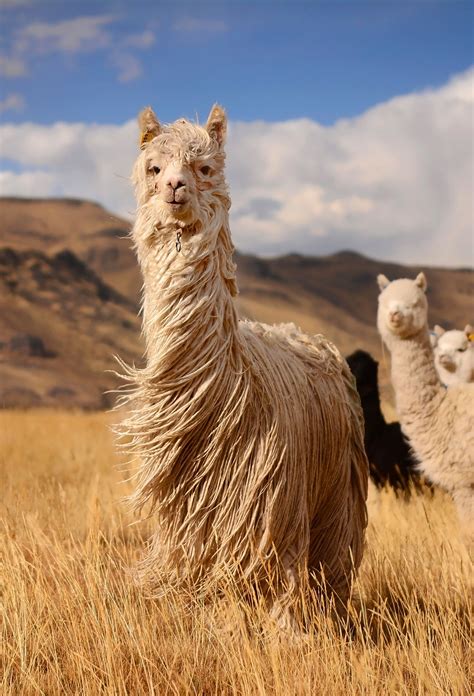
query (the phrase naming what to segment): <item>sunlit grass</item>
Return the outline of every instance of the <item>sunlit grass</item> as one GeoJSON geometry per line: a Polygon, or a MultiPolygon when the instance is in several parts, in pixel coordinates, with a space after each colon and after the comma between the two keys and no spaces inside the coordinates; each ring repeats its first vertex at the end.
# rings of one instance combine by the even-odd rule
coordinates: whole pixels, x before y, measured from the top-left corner
{"type": "Polygon", "coordinates": [[[469,597],[471,570],[460,536],[452,501],[440,494],[413,497],[409,502],[395,498],[391,492],[371,492],[367,547],[346,626],[334,621],[315,605],[308,609],[312,618],[306,633],[294,640],[280,634],[261,606],[241,604],[230,586],[225,600],[203,605],[197,597],[169,591],[162,599],[150,599],[134,583],[129,570],[142,553],[149,523],[134,524],[121,501],[129,484],[123,485],[107,415],[41,411],[0,413],[2,553],[1,588],[4,613],[0,670],[2,694],[232,694],[253,695],[332,694],[469,694],[469,597]]]}

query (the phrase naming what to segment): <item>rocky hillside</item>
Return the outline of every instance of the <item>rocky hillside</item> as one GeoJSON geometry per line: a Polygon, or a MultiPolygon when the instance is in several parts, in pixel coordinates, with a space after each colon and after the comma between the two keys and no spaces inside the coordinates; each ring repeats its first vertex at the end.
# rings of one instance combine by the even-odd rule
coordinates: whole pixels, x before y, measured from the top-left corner
{"type": "MultiPolygon", "coordinates": [[[[86,201],[49,199],[43,200],[0,198],[0,406],[74,406],[97,408],[108,406],[113,398],[105,392],[116,387],[119,382],[112,372],[116,366],[113,356],[118,354],[126,361],[140,362],[142,353],[137,315],[141,281],[128,237],[130,223],[114,216],[97,204],[86,201]]],[[[447,327],[462,326],[472,318],[474,284],[472,271],[403,266],[376,261],[348,251],[324,257],[288,256],[272,259],[236,254],[240,291],[239,308],[241,315],[268,322],[293,321],[309,332],[325,332],[345,354],[360,346],[382,359],[380,342],[375,327],[377,292],[375,277],[381,271],[391,278],[414,275],[424,269],[429,281],[430,321],[447,327]]],[[[387,385],[386,358],[382,363],[382,381],[387,385]]]]}

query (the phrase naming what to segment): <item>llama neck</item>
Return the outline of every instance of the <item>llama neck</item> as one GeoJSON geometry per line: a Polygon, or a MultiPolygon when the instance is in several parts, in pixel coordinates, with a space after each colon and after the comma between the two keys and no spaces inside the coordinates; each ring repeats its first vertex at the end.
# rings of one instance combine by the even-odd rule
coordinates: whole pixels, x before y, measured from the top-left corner
{"type": "Polygon", "coordinates": [[[380,407],[379,393],[376,391],[361,397],[361,403],[364,415],[365,427],[365,440],[367,446],[379,433],[385,424],[385,420],[380,407]]]}
{"type": "Polygon", "coordinates": [[[144,290],[142,311],[143,317],[142,323],[146,346],[147,364],[154,375],[170,373],[178,380],[183,377],[187,369],[195,368],[213,356],[225,361],[231,351],[235,350],[238,321],[232,295],[236,293],[235,276],[235,267],[231,259],[233,250],[228,229],[225,224],[217,234],[186,228],[169,228],[157,232],[153,227],[139,237],[143,241],[136,246],[144,282],[144,290]],[[181,233],[181,251],[176,250],[177,231],[181,233]]]}
{"type": "Polygon", "coordinates": [[[402,422],[407,418],[411,421],[412,416],[416,415],[417,419],[429,418],[437,406],[440,394],[444,391],[435,368],[433,352],[429,338],[428,330],[425,328],[414,336],[403,340],[393,338],[390,346],[391,354],[391,376],[396,396],[397,411],[402,422]]]}

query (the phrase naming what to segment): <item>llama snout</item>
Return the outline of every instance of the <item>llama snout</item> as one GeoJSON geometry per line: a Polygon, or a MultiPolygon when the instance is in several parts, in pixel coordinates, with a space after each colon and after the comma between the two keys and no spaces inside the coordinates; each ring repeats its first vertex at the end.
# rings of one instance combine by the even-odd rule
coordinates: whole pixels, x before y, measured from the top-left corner
{"type": "Polygon", "coordinates": [[[443,367],[449,371],[455,371],[456,367],[456,366],[452,358],[453,357],[448,354],[440,354],[438,358],[440,363],[443,367]]]}
{"type": "Polygon", "coordinates": [[[403,313],[399,310],[391,310],[389,313],[389,319],[391,324],[395,326],[400,326],[403,320],[403,313]]]}
{"type": "Polygon", "coordinates": [[[165,173],[163,184],[165,202],[166,202],[172,205],[180,206],[188,201],[189,184],[186,172],[180,167],[168,167],[165,173]]]}

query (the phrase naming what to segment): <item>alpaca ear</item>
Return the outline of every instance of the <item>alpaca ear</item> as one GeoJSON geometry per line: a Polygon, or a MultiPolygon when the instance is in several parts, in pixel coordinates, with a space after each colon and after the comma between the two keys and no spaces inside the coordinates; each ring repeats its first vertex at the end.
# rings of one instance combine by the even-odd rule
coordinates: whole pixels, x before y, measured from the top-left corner
{"type": "Polygon", "coordinates": [[[415,280],[415,284],[419,287],[425,292],[426,292],[427,288],[427,281],[424,273],[420,272],[416,278],[415,280]]]}
{"type": "Polygon", "coordinates": [[[442,336],[445,332],[445,329],[443,328],[439,325],[435,325],[433,330],[434,334],[438,337],[442,336]]]}
{"type": "Polygon", "coordinates": [[[146,107],[139,114],[138,120],[140,131],[140,149],[144,149],[149,142],[161,132],[161,126],[156,116],[151,107],[146,107]]]}
{"type": "Polygon", "coordinates": [[[467,324],[464,329],[464,332],[468,338],[468,340],[473,341],[474,339],[474,330],[472,326],[473,325],[467,324]]]}
{"type": "Polygon", "coordinates": [[[380,273],[377,277],[377,283],[380,290],[381,291],[383,291],[390,283],[389,279],[384,275],[380,273]]]}
{"type": "Polygon", "coordinates": [[[226,114],[223,108],[216,103],[212,108],[205,127],[208,133],[218,144],[220,148],[225,141],[227,128],[227,119],[226,114]]]}

